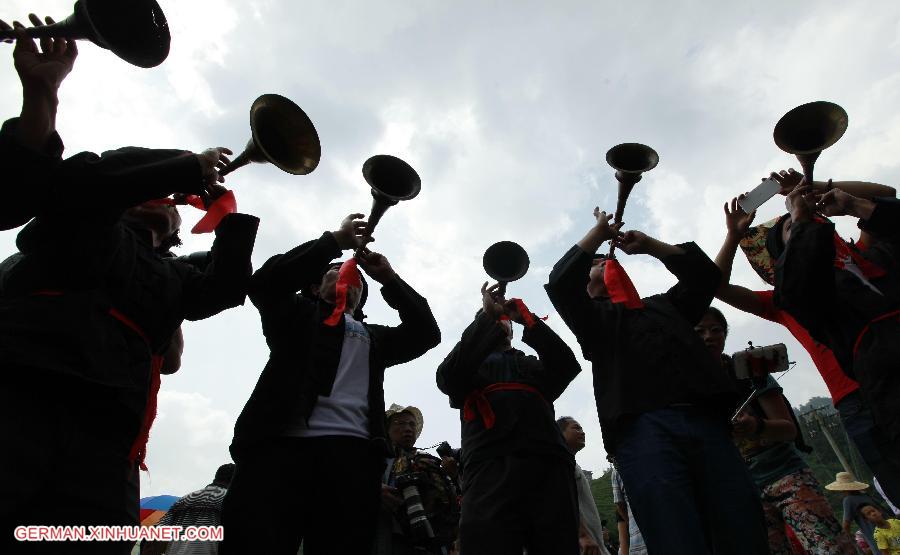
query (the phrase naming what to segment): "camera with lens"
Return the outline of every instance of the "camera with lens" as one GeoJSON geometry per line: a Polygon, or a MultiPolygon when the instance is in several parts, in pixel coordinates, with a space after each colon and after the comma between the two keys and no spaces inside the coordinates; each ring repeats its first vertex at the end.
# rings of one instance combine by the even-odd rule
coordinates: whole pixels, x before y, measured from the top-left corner
{"type": "Polygon", "coordinates": [[[425,481],[426,478],[421,470],[398,475],[395,480],[395,486],[402,494],[404,501],[404,507],[410,531],[410,538],[414,541],[421,541],[434,538],[434,532],[423,504],[419,488],[425,481]]]}

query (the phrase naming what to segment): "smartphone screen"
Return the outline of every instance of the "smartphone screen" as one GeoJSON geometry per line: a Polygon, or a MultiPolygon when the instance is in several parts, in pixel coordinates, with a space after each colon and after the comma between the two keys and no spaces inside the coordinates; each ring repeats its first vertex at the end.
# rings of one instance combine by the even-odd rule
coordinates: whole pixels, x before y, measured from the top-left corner
{"type": "Polygon", "coordinates": [[[743,198],[738,201],[739,205],[744,212],[748,214],[758,208],[768,200],[778,193],[781,187],[777,181],[771,178],[764,180],[743,198]]]}

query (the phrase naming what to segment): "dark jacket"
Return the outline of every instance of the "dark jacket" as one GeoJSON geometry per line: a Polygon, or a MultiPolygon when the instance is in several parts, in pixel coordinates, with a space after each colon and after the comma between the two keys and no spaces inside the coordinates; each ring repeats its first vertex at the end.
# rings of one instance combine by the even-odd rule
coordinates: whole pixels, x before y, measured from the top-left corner
{"type": "MultiPolygon", "coordinates": [[[[241,448],[259,440],[285,437],[285,431],[297,415],[308,418],[320,396],[330,396],[340,358],[344,335],[344,318],[334,327],[322,323],[333,311],[333,305],[306,297],[296,292],[318,280],[324,268],[342,253],[333,235],[327,231],[319,239],[305,243],[284,254],[273,256],[253,275],[249,295],[260,313],[263,331],[270,350],[269,359],[249,399],[236,422],[232,453],[239,457],[241,448]]],[[[397,277],[382,286],[381,292],[387,303],[399,312],[401,324],[395,327],[365,324],[370,336],[369,386],[368,395],[370,432],[373,438],[385,438],[383,381],[385,368],[411,361],[440,343],[440,331],[426,301],[401,279],[397,277]]]]}
{"type": "Polygon", "coordinates": [[[845,373],[859,382],[862,395],[873,411],[876,421],[884,432],[900,440],[900,378],[895,369],[900,354],[900,324],[897,317],[879,319],[900,309],[897,284],[898,278],[896,253],[900,242],[900,204],[897,200],[878,199],[871,219],[860,222],[860,227],[876,236],[879,241],[861,254],[887,271],[887,275],[868,280],[879,292],[875,291],[853,272],[835,267],[834,225],[830,222],[815,221],[795,223],[791,226],[791,235],[784,251],[775,264],[775,304],[793,315],[810,333],[813,338],[831,348],[845,373]]]}
{"type": "Polygon", "coordinates": [[[679,280],[666,293],[643,298],[644,309],[629,309],[605,299],[591,299],[586,292],[592,257],[574,245],[555,265],[545,287],[552,302],[581,345],[584,357],[592,362],[595,398],[607,452],[615,454],[618,428],[631,416],[681,403],[698,404],[721,412],[724,423],[735,398],[734,385],[709,353],[693,327],[703,316],[713,297],[721,277],[719,269],[693,242],[679,245],[685,253],[666,257],[662,262],[679,280]]]}
{"type": "MultiPolygon", "coordinates": [[[[199,320],[243,303],[251,270],[250,259],[259,219],[243,214],[230,214],[220,224],[210,256],[211,262],[204,271],[154,250],[149,232],[130,226],[121,216],[128,207],[174,192],[194,192],[202,176],[196,157],[183,151],[126,148],[99,156],[86,152],[62,161],[60,143],[55,155],[34,153],[30,161],[39,176],[48,171],[55,186],[36,206],[36,217],[22,229],[17,238],[19,252],[0,264],[0,369],[18,374],[61,373],[104,386],[130,391],[128,406],[138,415],[143,412],[149,379],[151,354],[162,353],[184,319],[199,320]],[[113,309],[141,329],[139,333],[110,314],[113,309]]],[[[12,126],[9,121],[0,132],[0,160],[14,152],[24,157],[31,151],[19,152],[11,139],[12,126]]]]}
{"type": "Polygon", "coordinates": [[[502,455],[522,453],[552,454],[574,462],[555,422],[554,403],[581,369],[571,349],[542,321],[536,317],[533,327],[525,327],[522,340],[539,354],[536,358],[515,349],[499,352],[495,350],[504,342],[505,332],[498,322],[480,311],[471,325],[467,327],[458,343],[437,369],[437,384],[440,390],[449,396],[451,408],[463,409],[468,394],[496,383],[520,383],[529,385],[540,391],[541,397],[530,391],[498,391],[486,394],[497,420],[494,427],[487,430],[479,412],[473,420],[465,421],[461,409],[462,441],[462,456],[464,465],[502,455]]]}

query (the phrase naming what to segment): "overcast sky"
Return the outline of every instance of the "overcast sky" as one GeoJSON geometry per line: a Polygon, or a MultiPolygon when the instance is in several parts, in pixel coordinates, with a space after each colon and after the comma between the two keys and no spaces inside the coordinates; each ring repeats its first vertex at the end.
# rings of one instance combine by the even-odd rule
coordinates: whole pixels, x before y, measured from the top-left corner
{"type": "MultiPolygon", "coordinates": [[[[294,2],[282,0],[163,0],[172,35],[171,55],[152,71],[135,68],[93,45],[82,43],[76,67],[62,87],[58,126],[69,154],[132,145],[196,150],[222,145],[239,151],[250,137],[248,107],[259,94],[276,92],[295,100],[314,121],[322,143],[321,165],[310,176],[290,176],[267,164],[244,168],[228,177],[242,211],[262,217],[253,261],[256,268],[271,256],[335,228],[348,212],[368,212],[372,201],[360,167],[371,154],[390,153],[408,161],[422,177],[422,194],[387,211],[372,247],[387,255],[400,275],[428,299],[442,329],[443,343],[418,360],[387,370],[385,401],[420,406],[426,419],[420,446],[459,441],[459,417],[433,383],[435,368],[455,344],[479,304],[484,248],[499,240],[516,240],[528,250],[532,263],[529,273],[509,288],[580,352],[541,288],[553,264],[592,224],[592,207],[614,210],[617,187],[604,153],[618,142],[643,142],[657,149],[661,163],[635,187],[625,217],[626,224],[672,243],[694,240],[712,257],[724,239],[723,202],[752,187],[770,171],[799,165],[772,143],[773,124],[792,106],[822,98],[841,104],[851,116],[848,133],[817,162],[817,178],[870,180],[896,186],[900,177],[900,64],[900,4],[892,2],[612,2],[360,1],[294,2]]],[[[206,485],[228,455],[233,426],[268,357],[256,311],[250,303],[205,321],[184,324],[186,347],[182,371],[164,379],[140,496],[186,493],[206,485]]],[[[804,350],[780,327],[725,307],[732,329],[726,349],[785,342],[797,367],[780,379],[794,406],[827,392],[804,350]]],[[[582,361],[583,370],[556,404],[557,415],[573,415],[587,430],[587,448],[577,456],[582,467],[596,471],[606,467],[592,391],[589,363],[582,361]]],[[[651,257],[619,257],[643,296],[659,292],[675,283],[671,275],[651,257]]],[[[0,67],[0,110],[5,118],[17,115],[22,97],[8,45],[0,45],[8,61],[0,67]]],[[[35,8],[60,20],[71,12],[72,1],[6,0],[0,19],[21,18],[35,8]]],[[[371,323],[398,323],[396,316],[376,293],[366,306],[371,323]]],[[[747,287],[766,289],[739,252],[732,280],[747,287]]],[[[212,236],[192,236],[180,252],[208,249],[212,236]]],[[[15,230],[0,234],[0,253],[14,253],[15,230]]],[[[778,198],[761,208],[758,222],[774,217],[782,206],[778,198]]],[[[200,215],[189,207],[181,210],[188,230],[200,215]]],[[[855,221],[839,222],[843,235],[855,238],[855,221]]]]}

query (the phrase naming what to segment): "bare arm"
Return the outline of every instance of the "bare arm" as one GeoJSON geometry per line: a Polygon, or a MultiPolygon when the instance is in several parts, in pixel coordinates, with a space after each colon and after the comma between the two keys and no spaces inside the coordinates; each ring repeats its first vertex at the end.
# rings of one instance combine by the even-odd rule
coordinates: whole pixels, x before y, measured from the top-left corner
{"type": "Polygon", "coordinates": [[[740,240],[747,231],[755,216],[755,211],[750,214],[745,214],[738,204],[739,197],[731,200],[729,210],[729,203],[725,204],[724,208],[726,219],[727,235],[715,259],[715,263],[722,273],[721,283],[716,293],[717,298],[740,310],[758,315],[764,312],[764,306],[753,291],[741,286],[731,284],[730,279],[733,267],[733,262],[740,240]]]}
{"type": "MultiPolygon", "coordinates": [[[[884,197],[896,197],[896,188],[885,185],[871,182],[859,181],[831,181],[831,188],[840,189],[853,196],[865,199],[870,199],[884,197]]],[[[773,172],[769,176],[781,184],[781,194],[787,195],[803,180],[803,174],[791,169],[773,172]]],[[[813,181],[810,185],[813,191],[820,194],[829,191],[829,181],[813,181]]]]}
{"type": "Polygon", "coordinates": [[[617,521],[617,527],[620,547],[619,550],[621,554],[628,554],[630,547],[630,537],[627,508],[624,503],[616,503],[616,510],[619,517],[617,521]]]}

